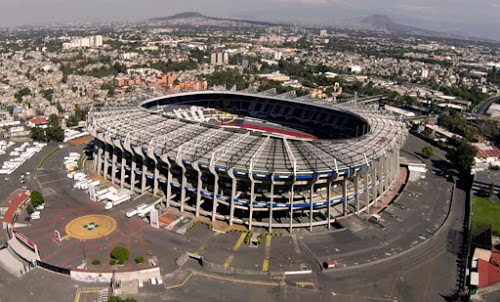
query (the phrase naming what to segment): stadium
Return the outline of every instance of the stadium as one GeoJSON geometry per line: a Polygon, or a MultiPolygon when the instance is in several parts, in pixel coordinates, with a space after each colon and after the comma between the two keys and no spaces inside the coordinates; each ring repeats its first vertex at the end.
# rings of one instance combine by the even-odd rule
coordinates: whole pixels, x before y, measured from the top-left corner
{"type": "Polygon", "coordinates": [[[163,197],[163,206],[178,208],[180,212],[192,212],[196,217],[205,216],[213,221],[220,220],[253,228],[308,228],[312,231],[318,226],[330,228],[337,218],[352,213],[370,212],[370,208],[375,207],[397,176],[399,164],[399,151],[408,135],[405,124],[384,110],[379,109],[379,103],[363,104],[355,100],[339,103],[316,100],[307,96],[297,98],[294,92],[277,95],[275,89],[258,93],[253,87],[240,91],[219,89],[187,92],[146,98],[92,109],[88,117],[88,131],[95,139],[94,169],[115,184],[141,194],[149,192],[163,197]]]}

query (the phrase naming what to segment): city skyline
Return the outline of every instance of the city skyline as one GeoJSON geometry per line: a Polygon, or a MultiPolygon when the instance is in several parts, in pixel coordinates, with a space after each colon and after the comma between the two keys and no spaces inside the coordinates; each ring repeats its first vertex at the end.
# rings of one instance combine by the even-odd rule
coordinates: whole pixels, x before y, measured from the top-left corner
{"type": "Polygon", "coordinates": [[[331,25],[346,25],[372,14],[386,14],[397,22],[422,28],[446,32],[463,33],[475,36],[500,40],[500,34],[496,30],[500,25],[496,17],[500,14],[500,5],[491,0],[480,0],[473,3],[465,0],[449,0],[436,2],[427,0],[411,1],[404,0],[396,2],[389,0],[372,1],[364,0],[347,1],[343,0],[258,0],[250,2],[219,0],[187,0],[180,3],[169,3],[153,0],[137,2],[127,0],[121,1],[108,0],[102,1],[92,0],[81,3],[76,1],[46,0],[39,1],[31,0],[14,1],[10,0],[0,0],[0,27],[32,24],[107,21],[134,20],[167,16],[186,11],[196,11],[209,16],[235,18],[243,18],[292,24],[331,25]]]}

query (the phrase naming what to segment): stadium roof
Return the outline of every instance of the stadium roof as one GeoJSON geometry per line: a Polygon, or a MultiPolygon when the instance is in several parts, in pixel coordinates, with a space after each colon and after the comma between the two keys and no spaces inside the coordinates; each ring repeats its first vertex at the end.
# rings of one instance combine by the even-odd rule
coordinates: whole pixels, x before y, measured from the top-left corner
{"type": "Polygon", "coordinates": [[[384,156],[395,147],[402,147],[408,134],[405,124],[388,112],[378,110],[378,104],[374,106],[366,105],[358,106],[356,102],[336,103],[320,101],[307,97],[295,98],[293,94],[276,95],[275,90],[258,94],[252,89],[238,92],[234,91],[216,90],[193,92],[186,92],[172,95],[144,97],[135,102],[126,102],[103,108],[99,111],[92,111],[89,115],[89,131],[96,136],[109,136],[113,140],[136,147],[141,147],[144,153],[149,151],[159,156],[166,155],[171,160],[180,160],[186,164],[197,163],[203,167],[215,166],[219,169],[228,170],[232,168],[236,171],[280,175],[294,175],[298,177],[303,174],[336,172],[341,173],[349,169],[358,168],[364,165],[370,165],[372,161],[384,156]],[[188,95],[201,95],[205,94],[243,95],[282,101],[292,104],[305,104],[360,117],[370,125],[370,130],[366,135],[355,138],[338,140],[325,139],[313,140],[274,136],[248,129],[219,127],[205,123],[163,114],[162,110],[154,105],[158,100],[188,95]]]}

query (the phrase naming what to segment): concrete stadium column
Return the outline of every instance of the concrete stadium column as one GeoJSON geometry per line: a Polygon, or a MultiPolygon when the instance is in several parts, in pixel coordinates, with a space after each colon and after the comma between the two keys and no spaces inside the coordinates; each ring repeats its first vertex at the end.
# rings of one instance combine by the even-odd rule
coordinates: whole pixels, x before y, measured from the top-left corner
{"type": "Polygon", "coordinates": [[[378,170],[378,182],[379,180],[378,187],[380,197],[382,197],[384,193],[384,180],[383,182],[384,165],[383,158],[380,158],[378,164],[379,169],[378,170]]]}
{"type": "Polygon", "coordinates": [[[184,212],[184,208],[186,196],[186,185],[187,181],[186,172],[186,168],[184,164],[181,159],[176,159],[176,164],[180,166],[182,171],[181,180],[181,192],[180,207],[180,211],[181,213],[184,212]]]}
{"type": "Polygon", "coordinates": [[[137,156],[134,154],[132,154],[131,161],[132,159],[131,166],[131,185],[130,190],[135,193],[135,184],[136,172],[137,164],[136,159],[137,161],[137,156]]]}
{"type": "Polygon", "coordinates": [[[313,217],[314,205],[313,198],[314,188],[318,178],[315,175],[315,178],[311,181],[309,194],[310,210],[310,224],[309,229],[312,234],[313,222],[313,217]]]}
{"type": "Polygon", "coordinates": [[[109,150],[110,146],[106,143],[104,145],[104,166],[103,173],[104,179],[107,179],[108,172],[109,168],[109,164],[110,154],[109,150]]]}
{"type": "Polygon", "coordinates": [[[232,168],[227,171],[227,172],[232,181],[231,194],[230,206],[229,225],[232,226],[234,217],[234,208],[235,210],[234,202],[236,194],[237,182],[237,180],[235,176],[234,175],[234,169],[232,168]]]}
{"type": "Polygon", "coordinates": [[[200,208],[201,204],[201,192],[203,183],[202,182],[202,172],[198,164],[198,161],[196,161],[191,164],[191,165],[196,172],[197,170],[198,175],[197,182],[197,187],[195,213],[195,217],[199,217],[200,208]]]}
{"type": "Polygon", "coordinates": [[[98,153],[99,145],[98,147],[99,142],[96,138],[93,153],[93,162],[94,170],[97,171],[98,163],[98,158],[99,160],[98,153]]]}
{"type": "Polygon", "coordinates": [[[376,207],[378,206],[377,193],[377,183],[378,163],[374,160],[372,160],[371,179],[372,177],[372,197],[374,201],[374,206],[376,207]]]}
{"type": "Polygon", "coordinates": [[[369,213],[370,198],[369,194],[368,185],[368,166],[367,166],[363,168],[364,187],[364,193],[366,205],[366,213],[369,213]]]}
{"type": "Polygon", "coordinates": [[[172,166],[170,161],[169,161],[167,156],[165,156],[165,160],[164,161],[167,165],[167,190],[166,203],[166,207],[170,207],[170,204],[172,196],[172,175],[171,170],[172,166]]]}
{"type": "Polygon", "coordinates": [[[250,172],[249,174],[249,178],[251,182],[250,192],[249,209],[249,229],[250,231],[252,227],[253,217],[253,204],[255,200],[255,182],[253,178],[253,174],[252,176],[250,172]]]}
{"type": "Polygon", "coordinates": [[[293,220],[294,202],[294,189],[296,180],[296,176],[294,176],[292,180],[292,185],[291,183],[289,195],[290,196],[289,200],[290,208],[290,224],[289,229],[290,233],[292,233],[293,227],[293,220]]]}
{"type": "Polygon", "coordinates": [[[327,181],[327,218],[328,228],[330,231],[331,227],[331,187],[332,183],[335,178],[335,176],[327,181]]]}
{"type": "Polygon", "coordinates": [[[154,150],[150,149],[148,149],[147,152],[147,156],[154,161],[154,166],[153,185],[153,195],[157,195],[158,191],[158,183],[159,173],[158,164],[159,166],[158,160],[155,154],[154,155],[154,150]]]}
{"type": "Polygon", "coordinates": [[[342,195],[344,199],[343,208],[343,213],[342,213],[344,217],[347,215],[347,207],[348,203],[347,196],[347,179],[345,175],[344,174],[344,178],[342,182],[342,195]]]}
{"type": "Polygon", "coordinates": [[[115,182],[117,169],[117,155],[116,153],[118,148],[113,148],[111,168],[111,181],[114,185],[115,182]]]}
{"type": "Polygon", "coordinates": [[[162,154],[160,157],[161,161],[167,164],[167,181],[166,186],[167,190],[165,199],[166,207],[170,207],[171,197],[171,185],[172,179],[171,168],[171,164],[168,158],[167,154],[162,154]]]}
{"type": "Polygon", "coordinates": [[[119,150],[123,158],[123,149],[121,145],[121,143],[119,139],[116,139],[111,141],[114,147],[113,157],[112,170],[112,183],[116,183],[117,182],[116,177],[118,160],[117,154],[119,150]]]}
{"type": "Polygon", "coordinates": [[[148,171],[147,162],[147,157],[143,157],[142,173],[141,182],[141,194],[144,194],[146,191],[147,182],[147,178],[146,175],[148,171]]]}
{"type": "Polygon", "coordinates": [[[354,180],[354,190],[356,205],[356,215],[359,215],[360,206],[359,189],[359,171],[356,171],[356,174],[354,180]]]}
{"type": "Polygon", "coordinates": [[[134,147],[134,151],[136,155],[136,159],[140,157],[142,160],[141,176],[140,185],[140,190],[141,194],[144,194],[146,190],[146,182],[147,162],[147,155],[143,153],[142,147],[134,147]]]}
{"type": "Polygon", "coordinates": [[[154,157],[153,156],[154,160],[154,174],[153,191],[153,195],[158,195],[159,177],[159,173],[158,164],[159,166],[158,160],[154,157]]]}
{"type": "Polygon", "coordinates": [[[219,177],[216,171],[214,166],[209,166],[209,171],[213,174],[214,178],[213,198],[212,217],[212,222],[215,221],[216,217],[217,210],[218,204],[217,196],[219,187],[218,183],[219,177]]]}
{"type": "Polygon", "coordinates": [[[272,232],[273,213],[274,194],[274,173],[272,173],[271,176],[271,192],[269,211],[269,232],[272,232]]]}
{"type": "MultiPolygon", "coordinates": [[[[112,174],[114,162],[111,156],[114,155],[114,147],[113,142],[111,138],[111,136],[106,134],[104,137],[105,143],[105,147],[104,174],[105,179],[107,179],[109,172],[110,163],[109,163],[111,160],[111,174],[112,174]]],[[[112,175],[109,176],[110,180],[112,179],[112,175]]]]}
{"type": "Polygon", "coordinates": [[[103,149],[103,145],[101,145],[98,150],[98,161],[97,172],[100,176],[102,173],[101,174],[103,163],[103,158],[102,160],[104,150],[103,149]]]}
{"type": "Polygon", "coordinates": [[[122,149],[121,167],[120,184],[120,188],[123,189],[125,184],[126,170],[125,168],[126,164],[126,151],[122,149]]]}

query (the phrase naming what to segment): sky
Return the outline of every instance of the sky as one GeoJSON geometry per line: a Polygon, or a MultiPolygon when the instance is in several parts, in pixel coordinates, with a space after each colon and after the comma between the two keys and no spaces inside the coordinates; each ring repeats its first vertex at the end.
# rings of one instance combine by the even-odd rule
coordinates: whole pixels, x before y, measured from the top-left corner
{"type": "Polygon", "coordinates": [[[493,38],[500,40],[500,0],[184,0],[180,1],[174,0],[0,0],[0,26],[4,26],[58,22],[70,22],[132,20],[166,16],[187,11],[196,11],[209,16],[222,17],[243,18],[294,23],[325,24],[340,24],[367,16],[375,13],[388,15],[399,23],[443,31],[468,33],[477,36],[493,38]]]}

